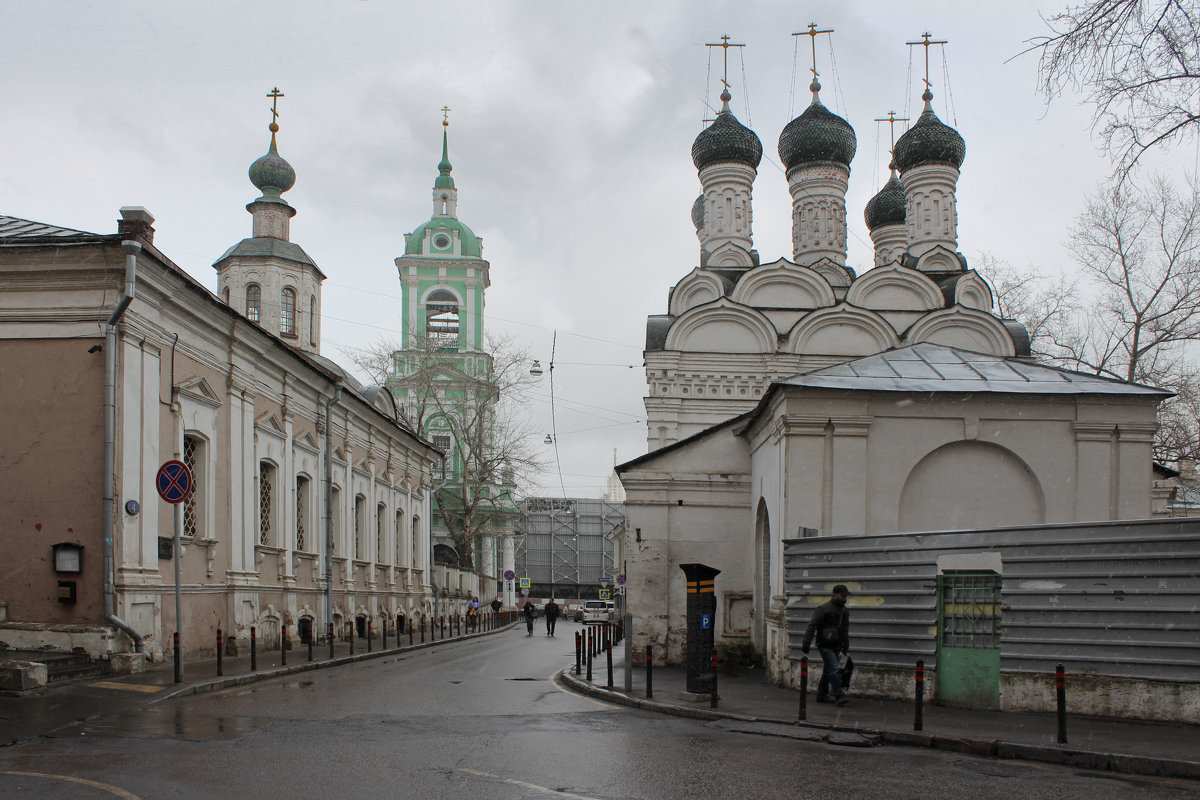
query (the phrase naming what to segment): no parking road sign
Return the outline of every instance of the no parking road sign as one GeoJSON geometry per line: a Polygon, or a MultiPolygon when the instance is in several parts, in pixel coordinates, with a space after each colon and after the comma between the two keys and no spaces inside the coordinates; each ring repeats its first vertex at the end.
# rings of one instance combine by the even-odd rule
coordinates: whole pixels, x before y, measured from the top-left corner
{"type": "Polygon", "coordinates": [[[192,488],[192,474],[188,468],[182,461],[172,460],[161,465],[156,477],[156,487],[161,498],[168,503],[177,504],[185,500],[192,488]]]}

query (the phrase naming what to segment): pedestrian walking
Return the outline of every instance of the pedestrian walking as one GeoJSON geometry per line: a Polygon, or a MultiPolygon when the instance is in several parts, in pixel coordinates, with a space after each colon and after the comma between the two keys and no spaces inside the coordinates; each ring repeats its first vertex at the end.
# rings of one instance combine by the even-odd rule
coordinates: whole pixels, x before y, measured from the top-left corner
{"type": "Polygon", "coordinates": [[[560,614],[560,608],[555,602],[553,598],[550,598],[544,609],[546,621],[547,636],[554,636],[556,622],[560,614]]]}
{"type": "Polygon", "coordinates": [[[502,600],[497,596],[491,603],[490,605],[494,613],[499,613],[503,605],[502,600]]]}
{"type": "Polygon", "coordinates": [[[801,648],[803,653],[808,654],[814,637],[823,661],[823,671],[817,689],[817,702],[834,702],[841,707],[848,702],[842,682],[840,656],[847,654],[849,647],[849,615],[846,604],[850,592],[844,584],[833,586],[831,599],[817,608],[813,613],[803,638],[801,648]]]}
{"type": "Polygon", "coordinates": [[[532,602],[527,600],[523,607],[523,613],[525,617],[527,628],[527,635],[532,637],[534,622],[535,608],[532,602]]]}

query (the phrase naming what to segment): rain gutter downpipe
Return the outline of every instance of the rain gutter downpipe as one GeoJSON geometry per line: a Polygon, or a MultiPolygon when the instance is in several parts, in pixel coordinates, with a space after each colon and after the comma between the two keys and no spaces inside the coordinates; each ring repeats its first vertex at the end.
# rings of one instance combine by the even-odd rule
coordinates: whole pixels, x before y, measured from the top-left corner
{"type": "Polygon", "coordinates": [[[333,429],[332,408],[340,399],[343,389],[340,377],[335,383],[333,396],[325,402],[325,463],[324,467],[325,491],[325,515],[324,522],[325,544],[325,612],[326,626],[333,626],[333,564],[334,546],[333,503],[333,429]]]}
{"type": "Polygon", "coordinates": [[[134,298],[135,292],[137,255],[143,250],[139,242],[126,240],[121,243],[125,258],[125,293],[105,323],[103,421],[104,426],[102,491],[103,499],[102,528],[103,554],[103,617],[131,638],[136,652],[146,654],[143,637],[115,613],[115,593],[114,525],[116,512],[115,489],[115,413],[117,324],[134,298]]]}

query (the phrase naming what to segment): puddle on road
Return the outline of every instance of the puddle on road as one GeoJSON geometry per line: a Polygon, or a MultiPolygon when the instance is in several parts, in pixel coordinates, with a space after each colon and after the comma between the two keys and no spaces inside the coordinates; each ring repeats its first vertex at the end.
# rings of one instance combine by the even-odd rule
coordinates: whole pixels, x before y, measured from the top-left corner
{"type": "Polygon", "coordinates": [[[192,741],[215,741],[240,737],[270,725],[272,720],[247,717],[216,717],[180,709],[153,706],[134,712],[123,713],[92,720],[79,728],[69,728],[62,731],[60,735],[69,736],[88,735],[111,736],[126,738],[169,738],[192,741]]]}

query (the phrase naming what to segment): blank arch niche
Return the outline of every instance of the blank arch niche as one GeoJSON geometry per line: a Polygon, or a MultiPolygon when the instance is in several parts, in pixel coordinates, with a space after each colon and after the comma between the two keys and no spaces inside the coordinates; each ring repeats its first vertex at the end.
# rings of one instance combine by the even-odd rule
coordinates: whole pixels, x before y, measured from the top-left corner
{"type": "Polygon", "coordinates": [[[993,444],[973,441],[961,441],[944,445],[925,456],[910,472],[901,493],[898,524],[901,531],[958,530],[1034,524],[1045,522],[1045,504],[1044,493],[1037,478],[1024,462],[1008,449],[993,444]]]}

